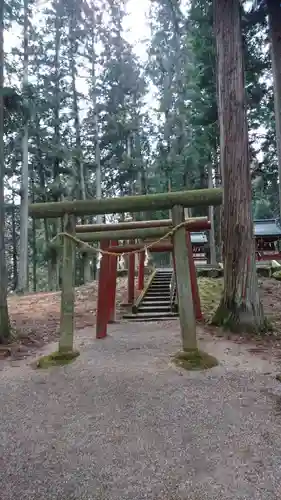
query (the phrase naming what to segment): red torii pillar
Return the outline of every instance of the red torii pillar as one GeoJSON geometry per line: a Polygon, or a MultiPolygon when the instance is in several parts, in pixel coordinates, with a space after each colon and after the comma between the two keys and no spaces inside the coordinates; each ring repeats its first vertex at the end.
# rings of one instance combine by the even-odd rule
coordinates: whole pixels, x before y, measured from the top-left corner
{"type": "MultiPolygon", "coordinates": [[[[129,256],[128,273],[128,304],[133,304],[135,295],[135,253],[131,252],[129,256]]],[[[130,242],[134,244],[134,240],[130,242]]]]}
{"type": "MultiPolygon", "coordinates": [[[[117,267],[118,255],[109,255],[109,271],[108,294],[108,323],[114,323],[116,319],[115,315],[116,313],[116,297],[117,275],[117,267]]],[[[114,247],[118,247],[118,241],[111,241],[111,246],[114,252],[114,247]]]]}
{"type": "MultiPolygon", "coordinates": [[[[109,276],[109,255],[103,253],[100,262],[98,289],[97,307],[96,316],[96,338],[99,339],[106,337],[107,333],[108,313],[108,292],[109,294],[108,286],[110,281],[109,276]]],[[[109,246],[110,241],[100,241],[100,250],[107,250],[109,246]]]]}
{"type": "Polygon", "coordinates": [[[141,251],[139,254],[139,258],[138,277],[138,290],[141,291],[143,290],[144,286],[144,273],[145,255],[145,251],[141,251]]]}

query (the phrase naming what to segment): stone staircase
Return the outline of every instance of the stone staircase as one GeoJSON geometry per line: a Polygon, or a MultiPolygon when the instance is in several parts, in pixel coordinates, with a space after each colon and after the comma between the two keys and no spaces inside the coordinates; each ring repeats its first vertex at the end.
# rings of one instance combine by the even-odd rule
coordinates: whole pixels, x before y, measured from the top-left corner
{"type": "Polygon", "coordinates": [[[178,313],[171,311],[170,294],[170,286],[173,270],[169,268],[167,269],[158,269],[143,298],[137,306],[133,306],[133,312],[130,314],[124,314],[124,319],[139,321],[151,321],[168,320],[178,317],[178,313]]]}

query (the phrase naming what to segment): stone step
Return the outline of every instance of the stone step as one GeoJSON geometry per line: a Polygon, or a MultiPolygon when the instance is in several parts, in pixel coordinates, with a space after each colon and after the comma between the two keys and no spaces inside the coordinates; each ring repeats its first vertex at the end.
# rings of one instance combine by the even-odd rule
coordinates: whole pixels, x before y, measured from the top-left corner
{"type": "Polygon", "coordinates": [[[171,277],[154,277],[153,282],[157,282],[155,281],[160,282],[167,281],[171,281],[171,277]]]}
{"type": "Polygon", "coordinates": [[[142,299],[145,300],[149,299],[156,300],[170,300],[170,293],[167,291],[163,291],[160,293],[149,293],[145,294],[144,298],[142,299]]]}
{"type": "Polygon", "coordinates": [[[170,294],[168,293],[154,294],[148,293],[144,296],[143,300],[170,300],[170,294]]]}
{"type": "Polygon", "coordinates": [[[165,276],[167,275],[161,276],[156,276],[158,275],[154,276],[153,280],[160,280],[158,281],[165,280],[169,280],[173,277],[171,276],[165,276]]]}
{"type": "Polygon", "coordinates": [[[166,287],[168,286],[164,287],[150,287],[147,291],[147,293],[153,292],[154,293],[159,293],[163,292],[168,294],[169,292],[170,294],[170,287],[166,287]]]}
{"type": "Polygon", "coordinates": [[[151,286],[157,286],[170,285],[171,281],[170,280],[164,281],[154,281],[154,279],[150,285],[151,286]]]}
{"type": "Polygon", "coordinates": [[[147,321],[162,321],[179,318],[176,312],[171,311],[170,294],[170,286],[172,275],[172,270],[168,269],[163,270],[159,269],[156,273],[152,282],[150,285],[148,290],[138,307],[137,312],[124,314],[123,318],[128,320],[140,322],[147,321]]]}
{"type": "Polygon", "coordinates": [[[165,283],[167,282],[163,283],[152,283],[149,288],[149,289],[153,288],[166,287],[170,287],[170,282],[165,283]]]}
{"type": "Polygon", "coordinates": [[[155,274],[154,278],[158,278],[160,279],[167,278],[171,278],[172,274],[173,273],[158,273],[156,274],[155,274]]]}
{"type": "Polygon", "coordinates": [[[156,276],[166,276],[164,275],[168,276],[171,276],[173,273],[169,271],[163,271],[161,272],[157,271],[155,275],[156,276]]]}
{"type": "Polygon", "coordinates": [[[159,293],[162,292],[170,293],[170,288],[166,286],[164,287],[150,287],[148,291],[149,292],[159,293]]]}
{"type": "Polygon", "coordinates": [[[158,321],[162,321],[174,319],[178,319],[178,315],[179,314],[170,312],[171,313],[165,313],[161,314],[157,313],[152,313],[148,312],[150,313],[127,314],[122,317],[125,319],[130,320],[136,322],[143,322],[158,321]]]}
{"type": "Polygon", "coordinates": [[[146,306],[144,307],[151,306],[169,306],[170,308],[170,300],[153,300],[150,299],[142,301],[140,307],[146,306]]]}
{"type": "Polygon", "coordinates": [[[172,276],[172,273],[157,273],[153,276],[157,277],[161,277],[166,276],[166,277],[170,276],[168,277],[172,276]]]}
{"type": "Polygon", "coordinates": [[[160,313],[167,312],[167,313],[171,312],[171,308],[170,305],[166,305],[162,306],[151,306],[139,307],[138,311],[138,315],[139,314],[143,312],[148,313],[148,312],[155,313],[160,313]]]}

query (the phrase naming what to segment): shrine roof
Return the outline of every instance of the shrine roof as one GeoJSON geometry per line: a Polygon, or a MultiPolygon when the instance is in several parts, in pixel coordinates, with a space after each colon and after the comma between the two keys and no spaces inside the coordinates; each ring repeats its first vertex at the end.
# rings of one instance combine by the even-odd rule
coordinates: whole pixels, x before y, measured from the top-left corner
{"type": "Polygon", "coordinates": [[[278,219],[266,219],[264,220],[255,220],[254,223],[254,231],[255,237],[259,237],[272,236],[281,237],[281,227],[280,220],[278,219]]]}

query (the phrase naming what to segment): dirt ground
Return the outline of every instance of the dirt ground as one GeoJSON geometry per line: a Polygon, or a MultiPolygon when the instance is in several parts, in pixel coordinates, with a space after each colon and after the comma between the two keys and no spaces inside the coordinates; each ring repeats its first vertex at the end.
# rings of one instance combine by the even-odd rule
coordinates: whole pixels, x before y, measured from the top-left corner
{"type": "MultiPolygon", "coordinates": [[[[0,363],[1,422],[0,441],[1,445],[0,464],[1,500],[46,500],[275,500],[280,497],[281,471],[280,451],[281,443],[281,384],[275,379],[280,367],[281,351],[279,337],[280,327],[281,287],[278,282],[263,280],[260,284],[265,309],[275,328],[274,334],[261,341],[239,337],[219,338],[220,332],[205,325],[198,325],[197,335],[200,349],[216,357],[219,363],[213,370],[188,372],[175,367],[170,358],[181,346],[179,321],[160,323],[120,323],[109,326],[107,337],[101,341],[94,340],[96,285],[81,287],[76,292],[76,322],[75,347],[81,355],[69,365],[48,370],[34,370],[34,363],[39,355],[49,354],[57,348],[60,298],[56,293],[29,295],[23,298],[11,297],[9,303],[11,318],[20,335],[13,345],[11,360],[0,363]]],[[[222,285],[220,280],[199,279],[203,312],[207,321],[218,301],[222,285]]],[[[126,280],[119,280],[117,297],[118,309],[126,294],[126,280]]]]}
{"type": "MultiPolygon", "coordinates": [[[[23,297],[13,296],[9,297],[9,311],[11,320],[15,333],[15,340],[9,347],[9,354],[14,358],[24,357],[46,344],[57,339],[59,326],[60,312],[60,292],[29,294],[23,297]]],[[[273,354],[274,349],[274,355],[281,359],[281,283],[272,279],[262,278],[260,282],[261,294],[266,313],[275,328],[272,334],[262,339],[248,339],[253,351],[273,354]]],[[[75,298],[75,324],[77,330],[94,326],[96,317],[97,283],[92,283],[76,289],[75,298]]],[[[222,280],[218,279],[199,278],[199,285],[202,307],[205,319],[209,319],[218,302],[222,287],[222,280]]],[[[117,288],[117,320],[120,315],[120,304],[126,299],[127,287],[127,278],[119,278],[117,288]]],[[[214,335],[222,335],[217,329],[207,327],[208,331],[214,335]]],[[[245,342],[245,338],[229,336],[227,337],[238,342],[245,342]]],[[[2,351],[2,357],[6,357],[7,351],[2,351]]]]}
{"type": "MultiPolygon", "coordinates": [[[[42,292],[34,294],[29,294],[23,297],[15,296],[11,296],[8,301],[10,318],[15,335],[15,341],[9,346],[11,357],[24,357],[31,352],[45,344],[57,339],[59,330],[60,312],[60,292],[42,292]]],[[[91,283],[77,288],[75,292],[75,326],[77,330],[95,325],[96,317],[97,282],[91,283]]],[[[127,278],[119,278],[116,293],[116,317],[120,316],[120,304],[126,300],[127,284],[127,278]]],[[[7,353],[6,349],[3,349],[2,357],[6,357],[7,353]]]]}
{"type": "MultiPolygon", "coordinates": [[[[76,331],[75,346],[81,354],[71,365],[44,370],[34,370],[31,358],[13,361],[13,370],[3,362],[0,369],[1,417],[0,441],[1,445],[0,466],[1,500],[145,500],[280,500],[281,470],[281,384],[274,378],[279,366],[272,360],[265,360],[258,354],[249,354],[245,345],[213,337],[198,325],[199,348],[216,357],[220,365],[205,371],[185,371],[174,366],[170,358],[181,346],[179,322],[174,320],[173,325],[149,323],[122,323],[109,326],[107,338],[97,341],[93,338],[93,328],[76,331]]],[[[54,351],[58,345],[54,342],[37,351],[36,356],[54,351]]]]}

